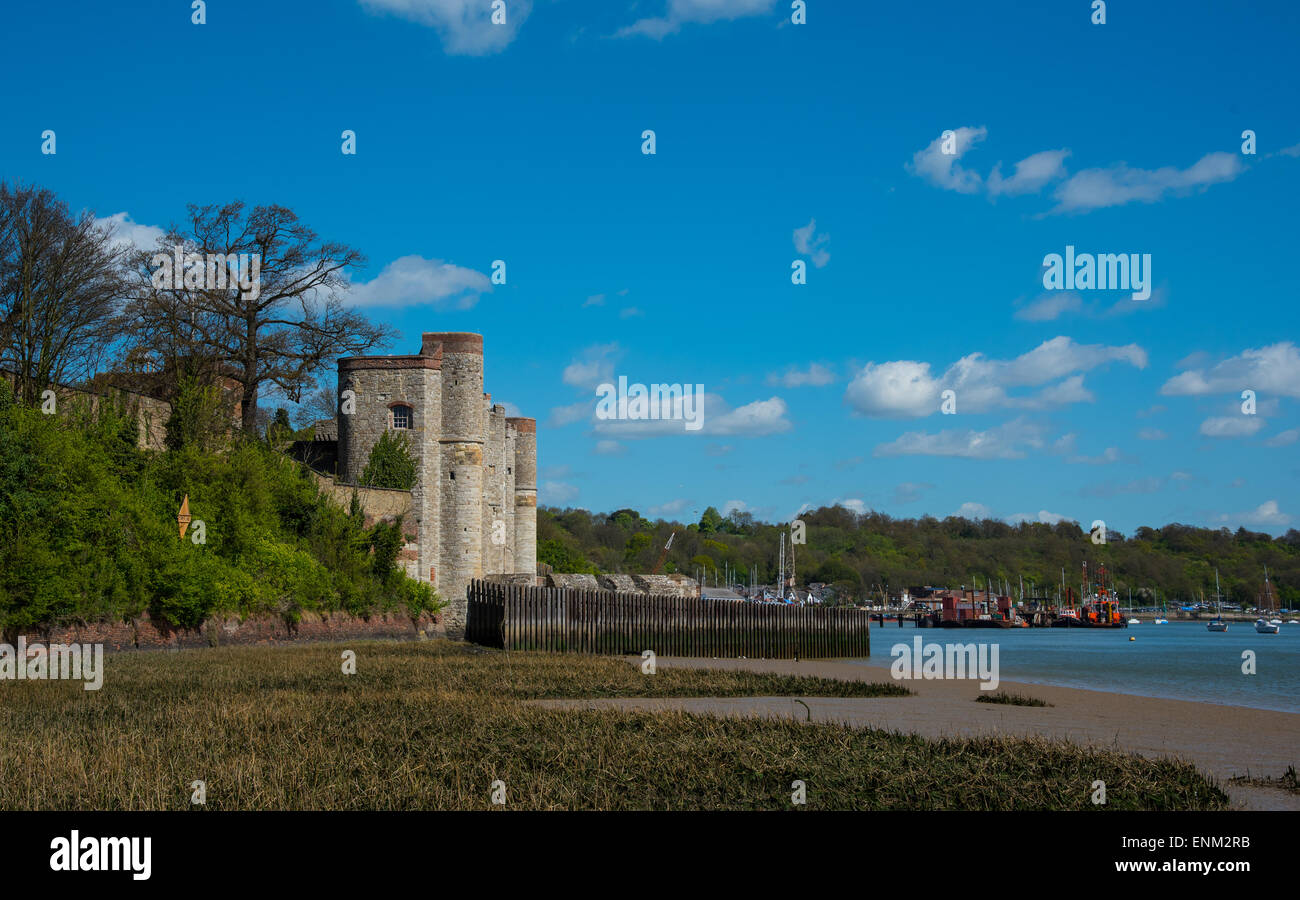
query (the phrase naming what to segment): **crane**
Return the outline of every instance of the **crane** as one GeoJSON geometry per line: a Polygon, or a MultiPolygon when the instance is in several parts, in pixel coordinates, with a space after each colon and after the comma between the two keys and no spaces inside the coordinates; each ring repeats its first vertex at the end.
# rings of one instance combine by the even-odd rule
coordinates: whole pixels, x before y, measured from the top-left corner
{"type": "Polygon", "coordinates": [[[663,548],[656,564],[653,569],[651,574],[659,574],[664,564],[675,535],[675,531],[670,534],[669,539],[663,548]]]}

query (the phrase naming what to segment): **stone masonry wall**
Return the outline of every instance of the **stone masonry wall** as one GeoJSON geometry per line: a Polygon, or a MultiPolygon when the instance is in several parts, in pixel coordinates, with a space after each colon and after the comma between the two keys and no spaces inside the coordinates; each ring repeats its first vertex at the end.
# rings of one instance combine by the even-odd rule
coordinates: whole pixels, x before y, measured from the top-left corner
{"type": "Polygon", "coordinates": [[[442,631],[438,617],[423,615],[417,621],[400,614],[375,615],[365,619],[338,612],[327,615],[304,614],[301,621],[292,625],[275,617],[237,618],[211,618],[195,629],[179,629],[165,622],[155,622],[147,615],[129,622],[97,623],[25,632],[27,642],[103,644],[106,652],[127,650],[180,649],[235,645],[241,646],[355,640],[416,640],[434,636],[442,631]]]}

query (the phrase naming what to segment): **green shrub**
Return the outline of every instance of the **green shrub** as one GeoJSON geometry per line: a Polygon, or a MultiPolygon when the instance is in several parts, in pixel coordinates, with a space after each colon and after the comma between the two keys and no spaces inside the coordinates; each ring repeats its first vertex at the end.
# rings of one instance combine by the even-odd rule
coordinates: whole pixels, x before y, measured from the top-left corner
{"type": "Polygon", "coordinates": [[[417,464],[410,451],[410,439],[402,432],[386,431],[372,448],[368,461],[360,477],[360,485],[372,487],[409,490],[415,485],[417,478],[417,464]]]}
{"type": "Polygon", "coordinates": [[[236,440],[220,453],[203,447],[203,441],[181,441],[161,454],[137,451],[131,418],[117,404],[61,404],[57,415],[0,401],[0,628],[4,633],[79,622],[123,620],[148,613],[180,627],[194,627],[212,615],[277,615],[292,623],[306,613],[436,612],[441,603],[429,586],[411,580],[396,563],[403,541],[401,523],[364,528],[362,517],[334,505],[302,468],[257,440],[236,440]],[[184,540],[179,536],[176,517],[186,495],[193,521],[184,540]]]}

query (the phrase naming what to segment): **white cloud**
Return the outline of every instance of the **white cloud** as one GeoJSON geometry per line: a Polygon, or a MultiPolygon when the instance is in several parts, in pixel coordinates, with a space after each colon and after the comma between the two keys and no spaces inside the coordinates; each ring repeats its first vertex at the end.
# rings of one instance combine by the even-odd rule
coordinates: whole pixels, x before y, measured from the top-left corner
{"type": "Polygon", "coordinates": [[[1037,192],[1049,183],[1067,175],[1063,160],[1070,155],[1070,151],[1065,149],[1038,152],[1016,163],[1014,174],[1009,178],[1002,178],[999,165],[994,168],[987,181],[988,194],[992,198],[1003,194],[1011,196],[1037,192]]]}
{"type": "Polygon", "coordinates": [[[1147,477],[1120,484],[1109,482],[1087,487],[1080,490],[1080,494],[1085,496],[1106,497],[1128,494],[1148,494],[1157,492],[1163,488],[1164,480],[1157,477],[1147,477]]]}
{"type": "Polygon", "coordinates": [[[1067,312],[1078,312],[1081,308],[1081,298],[1077,294],[1070,292],[1051,292],[1043,294],[1024,307],[1016,311],[1015,318],[1025,321],[1052,321],[1067,312]]]}
{"type": "Polygon", "coordinates": [[[625,447],[617,441],[605,439],[597,442],[595,446],[594,452],[600,455],[614,456],[624,454],[626,451],[625,447]]]}
{"type": "Polygon", "coordinates": [[[1007,521],[1012,524],[1018,524],[1021,522],[1037,522],[1049,524],[1056,524],[1063,521],[1072,521],[1067,517],[1044,509],[1039,511],[1036,515],[1028,513],[1017,513],[1007,518],[1007,521]]]}
{"type": "Polygon", "coordinates": [[[438,32],[447,53],[458,55],[483,55],[499,52],[512,42],[532,8],[532,0],[509,0],[505,24],[493,24],[491,20],[491,4],[480,0],[361,0],[361,5],[371,11],[384,12],[433,28],[438,32]]]}
{"type": "Polygon", "coordinates": [[[968,501],[962,504],[953,515],[957,517],[965,518],[975,520],[980,520],[992,517],[992,510],[987,506],[980,503],[968,501]]]}
{"type": "Polygon", "coordinates": [[[838,498],[832,501],[832,506],[839,506],[859,515],[863,515],[867,513],[869,509],[863,500],[856,498],[838,498]]]}
{"type": "Polygon", "coordinates": [[[968,150],[987,136],[987,128],[963,127],[955,130],[955,154],[944,154],[942,136],[915,154],[906,169],[942,189],[971,194],[986,190],[988,198],[1037,193],[1052,182],[1060,182],[1053,194],[1057,205],[1044,215],[1083,212],[1135,202],[1153,203],[1172,195],[1181,195],[1234,179],[1246,169],[1238,153],[1210,152],[1187,168],[1165,167],[1152,170],[1133,168],[1122,162],[1103,168],[1090,168],[1069,176],[1064,163],[1071,152],[1067,149],[1040,151],[1019,161],[1010,177],[1002,177],[1000,163],[984,180],[977,172],[963,168],[958,161],[968,150]]]}
{"type": "Polygon", "coordinates": [[[105,217],[96,217],[94,225],[112,228],[114,245],[125,243],[133,246],[137,249],[147,251],[154,250],[166,233],[164,229],[158,227],[134,222],[128,213],[124,211],[105,217]]]}
{"type": "Polygon", "coordinates": [[[752,402],[732,409],[720,395],[706,392],[702,396],[703,416],[701,429],[686,432],[681,399],[674,400],[675,418],[652,420],[595,420],[596,397],[586,402],[585,418],[592,418],[596,434],[632,439],[681,434],[730,435],[760,436],[790,431],[793,426],[787,417],[788,408],[784,400],[777,396],[752,402]]]}
{"type": "Polygon", "coordinates": [[[1300,437],[1300,429],[1289,429],[1278,434],[1264,443],[1269,447],[1277,447],[1286,446],[1295,443],[1300,437]]]}
{"type": "Polygon", "coordinates": [[[392,261],[370,282],[352,282],[345,296],[349,305],[356,307],[382,307],[395,308],[431,305],[463,309],[474,307],[482,293],[491,291],[490,278],[483,273],[436,259],[426,259],[413,254],[392,261]]]}
{"type": "Polygon", "coordinates": [[[593,306],[603,306],[605,302],[605,294],[597,294],[588,297],[583,304],[584,307],[593,306]]]}
{"type": "Polygon", "coordinates": [[[644,316],[644,312],[640,308],[632,306],[633,307],[625,307],[620,311],[619,316],[621,319],[625,319],[644,316]]]}
{"type": "Polygon", "coordinates": [[[1063,435],[1053,442],[1051,449],[1052,453],[1059,455],[1069,454],[1074,452],[1077,440],[1077,434],[1073,433],[1068,433],[1063,435]]]}
{"type": "Polygon", "coordinates": [[[903,482],[895,486],[893,494],[893,503],[899,505],[909,504],[918,501],[926,491],[932,489],[935,485],[928,483],[903,482]]]}
{"type": "Polygon", "coordinates": [[[912,173],[925,179],[937,187],[962,193],[976,193],[982,188],[982,179],[978,173],[965,169],[957,162],[975,144],[983,140],[988,133],[985,127],[974,128],[964,126],[953,130],[953,154],[942,153],[944,139],[942,134],[929,144],[926,148],[915,153],[911,162],[906,168],[912,173]]]}
{"type": "Polygon", "coordinates": [[[674,516],[679,514],[685,510],[691,503],[690,499],[679,498],[667,502],[661,505],[649,507],[648,511],[651,515],[659,517],[674,516]]]}
{"type": "Polygon", "coordinates": [[[1025,448],[1042,448],[1041,428],[1018,419],[987,430],[957,429],[943,430],[933,434],[922,432],[907,432],[891,443],[878,445],[874,451],[874,456],[926,455],[980,459],[1016,459],[1025,457],[1025,448]]]}
{"type": "Polygon", "coordinates": [[[1201,435],[1209,437],[1228,438],[1249,437],[1259,433],[1265,422],[1257,416],[1238,415],[1234,416],[1212,417],[1202,421],[1199,431],[1201,435]]]}
{"type": "Polygon", "coordinates": [[[835,381],[835,373],[828,367],[818,363],[811,363],[805,371],[801,371],[795,367],[790,367],[783,373],[769,373],[766,378],[766,383],[770,386],[780,386],[791,388],[806,386],[824,386],[835,381]]]}
{"type": "Polygon", "coordinates": [[[1207,369],[1203,367],[1192,368],[1168,380],[1161,388],[1161,394],[1177,396],[1194,396],[1218,393],[1238,393],[1246,389],[1300,399],[1300,351],[1293,342],[1288,341],[1257,348],[1248,349],[1207,369]]]}
{"type": "Polygon", "coordinates": [[[1133,202],[1155,203],[1171,194],[1184,194],[1196,189],[1235,179],[1245,169],[1237,153],[1215,152],[1207,154],[1190,167],[1180,170],[1172,166],[1149,170],[1128,167],[1125,163],[1118,163],[1108,168],[1096,168],[1080,171],[1061,184],[1054,193],[1057,204],[1050,213],[1087,212],[1096,209],[1123,205],[1133,202]]]}
{"type": "Polygon", "coordinates": [[[1138,433],[1139,439],[1149,441],[1163,440],[1167,438],[1167,434],[1163,430],[1156,428],[1143,428],[1138,433]]]}
{"type": "Polygon", "coordinates": [[[1219,520],[1225,522],[1233,522],[1244,525],[1283,527],[1289,525],[1292,520],[1291,516],[1282,512],[1276,500],[1269,500],[1253,510],[1234,514],[1223,514],[1219,516],[1219,520]]]}
{"type": "Polygon", "coordinates": [[[1137,462],[1134,458],[1126,456],[1118,447],[1111,446],[1105,449],[1101,455],[1093,457],[1083,456],[1082,455],[1069,457],[1066,462],[1072,464],[1105,465],[1123,462],[1137,462]]]}
{"type": "Polygon", "coordinates": [[[728,516],[733,512],[744,512],[750,509],[744,501],[738,500],[729,500],[721,507],[720,512],[724,517],[728,516]]]}
{"type": "Polygon", "coordinates": [[[1123,362],[1141,369],[1147,365],[1147,353],[1135,344],[1123,346],[1081,345],[1061,335],[1012,360],[991,360],[976,352],[962,358],[937,377],[931,374],[929,363],[906,360],[866,365],[849,383],[843,399],[856,415],[887,418],[923,417],[939,411],[942,390],[954,390],[958,412],[981,412],[1000,407],[1043,409],[1090,401],[1094,398],[1083,386],[1081,373],[1111,362],[1123,362]],[[1033,395],[1008,395],[1008,389],[1041,385],[1060,378],[1066,379],[1033,395]]]}
{"type": "Polygon", "coordinates": [[[539,485],[538,498],[539,502],[549,504],[556,504],[569,502],[578,496],[579,488],[568,483],[557,481],[544,481],[539,485]]]}
{"type": "Polygon", "coordinates": [[[551,416],[549,424],[552,427],[561,427],[588,419],[594,414],[594,400],[588,401],[584,400],[565,406],[551,408],[551,416]]]}
{"type": "Polygon", "coordinates": [[[709,24],[767,13],[772,9],[775,0],[668,0],[664,15],[659,17],[644,18],[616,32],[615,37],[642,35],[658,40],[677,32],[686,24],[709,24]]]}
{"type": "MultiPolygon", "coordinates": [[[[606,344],[592,345],[583,350],[580,358],[574,360],[563,370],[562,379],[564,384],[593,391],[601,383],[612,383],[614,379],[614,364],[620,352],[620,346],[614,342],[606,344]]],[[[594,398],[591,402],[594,408],[594,398]]]]}
{"type": "Polygon", "coordinates": [[[815,231],[815,219],[811,219],[808,225],[794,230],[793,235],[794,246],[798,254],[811,257],[815,268],[822,268],[829,262],[830,253],[821,247],[829,241],[829,236],[825,234],[817,235],[815,231]]]}

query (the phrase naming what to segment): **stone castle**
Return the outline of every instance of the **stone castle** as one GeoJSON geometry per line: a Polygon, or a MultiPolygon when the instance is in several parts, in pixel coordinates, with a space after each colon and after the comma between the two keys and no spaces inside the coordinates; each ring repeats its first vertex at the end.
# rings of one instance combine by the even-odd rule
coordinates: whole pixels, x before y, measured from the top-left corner
{"type": "Polygon", "coordinates": [[[338,360],[337,475],[339,482],[356,484],[367,462],[372,448],[386,430],[407,432],[418,473],[411,495],[411,510],[417,530],[417,577],[432,584],[448,605],[443,615],[449,637],[463,636],[467,608],[466,589],[471,579],[518,573],[536,575],[536,419],[511,417],[484,392],[483,339],[479,333],[423,333],[419,355],[351,357],[338,360]]]}

